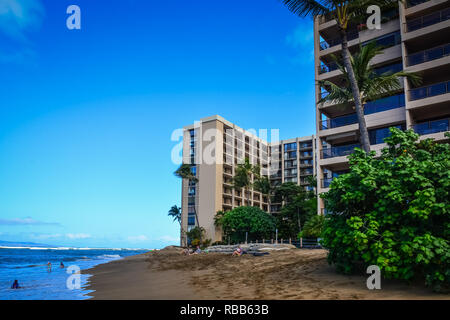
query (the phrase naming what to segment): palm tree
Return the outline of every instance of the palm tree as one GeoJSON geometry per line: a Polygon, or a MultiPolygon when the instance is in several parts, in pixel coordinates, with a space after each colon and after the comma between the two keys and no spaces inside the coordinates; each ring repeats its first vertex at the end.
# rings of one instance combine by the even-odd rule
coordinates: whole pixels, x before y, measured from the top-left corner
{"type": "Polygon", "coordinates": [[[171,208],[168,212],[168,216],[174,217],[173,218],[173,222],[178,221],[180,224],[181,227],[181,207],[179,207],[176,205],[175,205],[171,207],[171,208]]]}
{"type": "MultiPolygon", "coordinates": [[[[182,179],[187,179],[189,184],[192,182],[195,186],[198,181],[198,179],[196,176],[192,171],[192,166],[188,164],[181,164],[181,165],[174,173],[174,175],[182,179]]],[[[194,207],[194,213],[197,225],[198,226],[200,226],[198,217],[195,206],[194,207]]]]}
{"type": "Polygon", "coordinates": [[[268,202],[268,208],[269,208],[268,212],[270,212],[271,204],[271,199],[272,193],[275,189],[275,188],[271,183],[270,179],[266,176],[259,176],[255,179],[254,184],[254,189],[262,193],[262,194],[267,196],[268,202]]]}
{"type": "Polygon", "coordinates": [[[238,165],[235,171],[235,175],[233,178],[233,188],[239,190],[244,189],[244,192],[247,198],[247,206],[250,202],[249,196],[249,190],[253,185],[253,176],[259,176],[260,172],[260,166],[253,166],[250,162],[248,158],[246,158],[244,163],[238,165]]]}
{"type": "Polygon", "coordinates": [[[183,179],[187,179],[191,182],[197,183],[198,181],[195,174],[192,172],[191,168],[192,166],[188,164],[183,164],[174,172],[175,176],[176,176],[183,179]]]}
{"type": "Polygon", "coordinates": [[[349,83],[354,102],[359,125],[361,145],[364,151],[370,152],[370,146],[369,137],[364,115],[361,99],[360,89],[358,85],[351,61],[351,55],[348,46],[347,32],[350,24],[354,22],[360,22],[366,14],[366,9],[371,5],[377,5],[382,8],[393,5],[393,0],[349,0],[345,1],[337,0],[281,0],[288,8],[293,13],[301,17],[314,17],[320,15],[330,17],[336,20],[341,40],[343,65],[347,71],[349,83]]]}
{"type": "MultiPolygon", "coordinates": [[[[386,96],[390,93],[402,89],[401,79],[405,77],[415,85],[420,84],[420,77],[416,74],[402,71],[393,73],[389,71],[379,75],[369,63],[376,55],[383,53],[383,47],[377,46],[374,41],[364,46],[360,46],[360,50],[351,60],[351,62],[357,84],[360,89],[359,99],[363,108],[368,101],[379,99],[386,96]]],[[[318,103],[322,103],[329,101],[336,103],[347,103],[353,101],[351,88],[347,85],[350,81],[350,76],[346,68],[339,63],[334,56],[334,58],[338,67],[342,72],[344,76],[345,85],[341,87],[329,81],[319,81],[320,86],[326,88],[329,94],[321,99],[318,103]]]]}

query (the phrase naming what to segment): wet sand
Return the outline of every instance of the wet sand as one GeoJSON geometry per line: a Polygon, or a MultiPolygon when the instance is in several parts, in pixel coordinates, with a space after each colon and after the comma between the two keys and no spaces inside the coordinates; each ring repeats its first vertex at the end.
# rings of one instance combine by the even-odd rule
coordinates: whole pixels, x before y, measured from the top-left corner
{"type": "Polygon", "coordinates": [[[131,257],[97,266],[83,272],[91,275],[88,290],[96,290],[89,295],[96,299],[114,299],[125,300],[129,299],[168,300],[204,300],[213,299],[250,300],[254,299],[263,300],[297,300],[301,299],[318,300],[391,299],[450,299],[450,295],[436,294],[421,284],[409,285],[403,282],[382,280],[382,289],[373,291],[367,289],[366,284],[367,275],[355,275],[349,276],[337,274],[333,268],[326,263],[326,250],[291,250],[272,252],[268,255],[259,257],[248,255],[238,257],[217,253],[186,256],[181,254],[179,248],[169,248],[162,250],[131,257]]]}

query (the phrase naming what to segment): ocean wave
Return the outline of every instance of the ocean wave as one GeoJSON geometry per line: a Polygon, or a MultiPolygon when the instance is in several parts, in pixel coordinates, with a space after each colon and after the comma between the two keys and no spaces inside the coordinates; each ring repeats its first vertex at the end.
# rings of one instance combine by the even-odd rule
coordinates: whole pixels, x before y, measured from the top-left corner
{"type": "Polygon", "coordinates": [[[117,259],[122,257],[120,255],[116,255],[104,254],[105,255],[97,256],[98,259],[117,259]]]}

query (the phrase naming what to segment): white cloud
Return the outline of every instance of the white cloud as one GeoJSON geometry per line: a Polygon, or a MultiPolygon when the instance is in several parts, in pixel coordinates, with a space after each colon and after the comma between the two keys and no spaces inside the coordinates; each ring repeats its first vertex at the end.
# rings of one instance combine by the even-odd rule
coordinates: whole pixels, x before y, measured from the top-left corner
{"type": "Polygon", "coordinates": [[[12,225],[10,226],[17,225],[47,225],[60,226],[60,224],[59,223],[45,222],[37,220],[34,219],[30,217],[25,217],[27,218],[22,218],[4,219],[0,219],[0,225],[12,225]]]}
{"type": "Polygon", "coordinates": [[[39,234],[33,233],[35,234],[29,234],[30,238],[41,240],[51,239],[55,239],[63,237],[63,235],[61,234],[39,234]]]}
{"type": "Polygon", "coordinates": [[[27,41],[25,34],[28,31],[38,28],[42,23],[45,12],[40,0],[0,0],[0,32],[2,32],[8,36],[17,40],[23,41],[27,41]]]}
{"type": "Polygon", "coordinates": [[[73,240],[76,239],[84,239],[91,238],[91,235],[83,233],[71,234],[73,233],[69,233],[65,235],[67,236],[66,237],[73,240]]]}
{"type": "Polygon", "coordinates": [[[176,237],[174,237],[167,235],[165,235],[157,239],[165,242],[178,242],[180,239],[176,237]]]}
{"type": "Polygon", "coordinates": [[[149,238],[147,236],[143,235],[140,235],[136,236],[130,236],[128,237],[128,241],[133,242],[140,242],[149,240],[149,238]]]}

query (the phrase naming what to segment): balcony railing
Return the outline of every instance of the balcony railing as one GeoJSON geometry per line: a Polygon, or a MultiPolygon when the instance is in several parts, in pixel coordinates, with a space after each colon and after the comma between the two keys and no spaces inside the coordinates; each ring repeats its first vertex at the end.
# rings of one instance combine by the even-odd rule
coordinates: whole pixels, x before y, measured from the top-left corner
{"type": "Polygon", "coordinates": [[[408,66],[412,66],[426,62],[442,58],[442,57],[449,56],[450,54],[450,44],[446,44],[441,46],[430,49],[420,52],[412,54],[407,57],[408,66]]]}
{"type": "Polygon", "coordinates": [[[439,95],[445,94],[450,92],[450,81],[446,81],[448,82],[444,82],[435,84],[428,86],[417,88],[410,90],[410,100],[413,101],[422,99],[439,95]]]}
{"type": "Polygon", "coordinates": [[[450,19],[450,8],[447,8],[440,11],[420,17],[406,22],[406,32],[410,32],[427,27],[428,26],[436,24],[450,19]]]}
{"type": "MultiPolygon", "coordinates": [[[[339,45],[340,45],[342,41],[343,40],[339,37],[336,38],[320,41],[320,50],[325,50],[334,46],[339,45]]],[[[347,34],[347,40],[350,41],[358,38],[360,36],[359,35],[358,31],[352,31],[347,34]]]]}
{"type": "Polygon", "coordinates": [[[364,42],[361,46],[365,46],[370,43],[375,41],[376,44],[385,48],[392,47],[401,43],[401,36],[400,31],[398,31],[393,33],[381,36],[378,38],[364,42]]]}
{"type": "Polygon", "coordinates": [[[403,64],[401,63],[395,63],[397,64],[393,64],[378,68],[375,68],[374,71],[377,75],[381,75],[381,74],[389,72],[391,74],[402,71],[403,69],[403,64]]]}
{"type": "Polygon", "coordinates": [[[302,170],[301,173],[301,175],[312,175],[313,174],[313,170],[302,170]]]}
{"type": "Polygon", "coordinates": [[[300,149],[308,149],[312,148],[312,144],[311,143],[309,144],[300,144],[300,149]]]}
{"type": "Polygon", "coordinates": [[[356,113],[352,113],[354,114],[351,114],[334,118],[330,118],[322,121],[321,124],[321,130],[325,130],[329,129],[348,125],[357,123],[357,117],[356,113]]]}
{"type": "Polygon", "coordinates": [[[367,102],[364,107],[364,114],[367,115],[375,113],[403,107],[405,107],[405,96],[402,92],[401,94],[399,94],[376,100],[367,102]]]}
{"type": "MultiPolygon", "coordinates": [[[[377,45],[382,46],[386,48],[391,47],[397,45],[401,43],[401,37],[400,32],[394,32],[396,33],[389,34],[370,41],[368,41],[362,44],[363,46],[366,45],[371,42],[375,41],[377,45]]],[[[319,74],[327,73],[338,69],[336,62],[332,62],[330,63],[322,63],[319,67],[319,74]]],[[[387,66],[392,69],[394,67],[392,66],[387,66]]],[[[355,40],[358,36],[358,35],[359,34],[356,34],[355,40]]],[[[321,44],[321,49],[322,47],[322,42],[321,44]]],[[[401,69],[397,70],[400,71],[401,69]]]]}
{"type": "MultiPolygon", "coordinates": [[[[373,101],[367,102],[364,107],[364,114],[367,115],[375,113],[403,107],[405,106],[405,98],[404,93],[384,98],[373,101]]],[[[351,114],[334,118],[330,118],[322,121],[321,124],[320,129],[323,130],[340,127],[357,123],[357,117],[356,113],[351,114]]]]}
{"type": "Polygon", "coordinates": [[[445,118],[447,119],[442,119],[430,121],[419,123],[413,126],[415,132],[421,135],[431,134],[436,133],[449,131],[449,124],[450,118],[445,118]]]}
{"type": "Polygon", "coordinates": [[[353,153],[355,148],[360,148],[360,144],[353,144],[351,145],[347,145],[334,147],[323,149],[322,149],[321,153],[322,159],[325,159],[349,155],[353,153]]]}
{"type": "Polygon", "coordinates": [[[322,63],[319,67],[319,74],[327,73],[336,70],[338,70],[338,66],[335,61],[330,63],[322,63]]]}
{"type": "Polygon", "coordinates": [[[420,4],[423,3],[430,1],[431,0],[408,0],[406,3],[407,8],[409,8],[420,4]]]}

